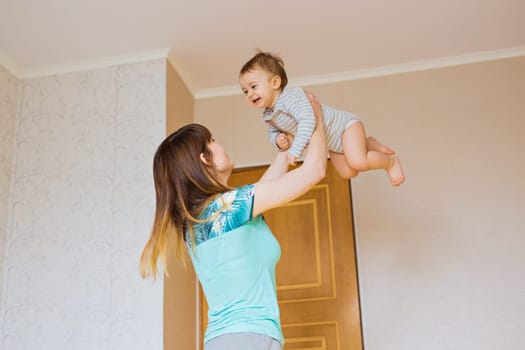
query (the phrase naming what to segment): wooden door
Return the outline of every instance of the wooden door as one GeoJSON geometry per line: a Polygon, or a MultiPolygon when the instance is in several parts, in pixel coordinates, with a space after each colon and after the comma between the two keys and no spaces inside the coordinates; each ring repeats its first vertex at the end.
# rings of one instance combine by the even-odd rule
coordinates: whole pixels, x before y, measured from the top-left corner
{"type": "MultiPolygon", "coordinates": [[[[362,338],[351,202],[349,182],[339,178],[332,166],[329,163],[326,178],[306,194],[288,204],[264,213],[267,223],[281,245],[282,255],[277,267],[276,276],[282,328],[285,338],[285,350],[355,350],[362,349],[362,338]]],[[[230,180],[232,186],[256,182],[267,167],[257,167],[235,170],[230,180]]],[[[201,331],[205,331],[207,306],[201,292],[201,331]]]]}

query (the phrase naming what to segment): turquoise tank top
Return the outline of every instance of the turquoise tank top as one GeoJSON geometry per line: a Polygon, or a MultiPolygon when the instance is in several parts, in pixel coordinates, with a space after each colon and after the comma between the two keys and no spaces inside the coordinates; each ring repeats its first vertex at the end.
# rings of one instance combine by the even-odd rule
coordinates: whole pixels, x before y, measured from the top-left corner
{"type": "Polygon", "coordinates": [[[187,247],[189,252],[194,268],[203,288],[209,306],[207,327],[204,340],[206,342],[222,334],[244,332],[264,334],[273,338],[284,344],[284,338],[281,330],[279,310],[277,299],[275,275],[275,267],[280,257],[281,252],[279,244],[266,224],[263,217],[259,215],[240,226],[226,233],[200,243],[193,248],[187,247]]]}

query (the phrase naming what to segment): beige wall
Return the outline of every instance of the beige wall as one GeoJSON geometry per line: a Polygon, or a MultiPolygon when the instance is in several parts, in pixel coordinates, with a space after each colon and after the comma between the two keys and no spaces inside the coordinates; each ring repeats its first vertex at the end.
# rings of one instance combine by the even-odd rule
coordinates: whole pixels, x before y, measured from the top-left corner
{"type": "Polygon", "coordinates": [[[267,135],[267,130],[261,119],[260,111],[248,105],[245,101],[245,97],[240,95],[229,96],[201,99],[196,100],[195,107],[195,121],[205,125],[211,130],[217,142],[221,143],[229,153],[230,157],[234,160],[237,166],[246,166],[263,164],[269,164],[273,158],[274,152],[274,148],[270,145],[267,135]]]}
{"type": "MultiPolygon", "coordinates": [[[[337,108],[353,111],[364,119],[367,131],[395,148],[402,159],[407,176],[407,182],[399,188],[390,187],[386,174],[379,172],[364,173],[352,181],[365,344],[367,350],[436,349],[521,349],[525,339],[525,276],[524,272],[525,225],[522,218],[525,207],[525,138],[521,135],[525,129],[525,57],[310,87],[322,101],[337,108]]],[[[209,126],[217,140],[223,143],[238,166],[269,162],[273,153],[257,110],[248,106],[241,95],[195,100],[195,120],[209,126]]]]}
{"type": "MultiPolygon", "coordinates": [[[[196,318],[196,279],[189,259],[187,268],[183,267],[180,262],[170,258],[168,269],[171,277],[164,279],[164,336],[164,349],[168,350],[187,349],[195,349],[197,337],[196,318]]],[[[170,61],[167,64],[166,98],[167,134],[171,133],[180,127],[193,121],[193,110],[194,102],[193,97],[170,61]]]]}
{"type": "Polygon", "coordinates": [[[169,59],[166,62],[167,66],[166,75],[166,126],[167,134],[169,134],[176,130],[180,127],[193,121],[194,107],[194,100],[191,93],[188,89],[178,73],[169,59]]]}

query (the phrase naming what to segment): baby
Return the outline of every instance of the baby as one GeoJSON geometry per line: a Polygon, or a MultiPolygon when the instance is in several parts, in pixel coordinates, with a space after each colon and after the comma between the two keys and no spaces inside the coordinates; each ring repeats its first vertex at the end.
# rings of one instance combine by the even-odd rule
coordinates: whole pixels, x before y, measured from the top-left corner
{"type": "MultiPolygon", "coordinates": [[[[288,81],[284,66],[283,60],[279,57],[269,53],[259,51],[241,68],[239,80],[242,90],[250,104],[263,110],[263,118],[269,129],[270,141],[281,150],[287,152],[288,163],[293,164],[300,157],[308,143],[315,127],[315,116],[303,89],[299,87],[290,88],[286,87],[288,81]]],[[[331,161],[339,175],[345,179],[353,178],[360,172],[375,169],[385,169],[393,186],[399,186],[404,182],[405,176],[400,162],[394,151],[381,143],[373,137],[367,137],[362,121],[352,113],[339,110],[323,105],[323,122],[331,161]]]]}

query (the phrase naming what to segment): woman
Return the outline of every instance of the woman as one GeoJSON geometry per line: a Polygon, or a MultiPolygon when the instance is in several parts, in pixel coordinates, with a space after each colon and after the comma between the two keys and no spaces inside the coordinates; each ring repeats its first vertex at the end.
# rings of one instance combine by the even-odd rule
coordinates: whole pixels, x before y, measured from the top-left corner
{"type": "Polygon", "coordinates": [[[280,350],[284,341],[280,325],[275,279],[275,266],[280,256],[280,247],[261,215],[265,211],[286,203],[304,194],[325,176],[327,154],[323,127],[321,106],[313,96],[308,96],[316,115],[317,125],[302,165],[289,172],[286,152],[279,152],[270,166],[258,182],[235,188],[229,187],[227,183],[234,165],[222,147],[214,141],[208,129],[198,124],[192,124],[182,127],[164,140],[159,147],[154,158],[154,177],[156,193],[156,211],[152,231],[141,257],[141,276],[156,278],[159,273],[157,265],[159,258],[165,273],[169,245],[177,247],[177,256],[181,259],[186,249],[190,256],[196,273],[203,288],[209,307],[208,324],[205,336],[205,350],[280,350]]]}

